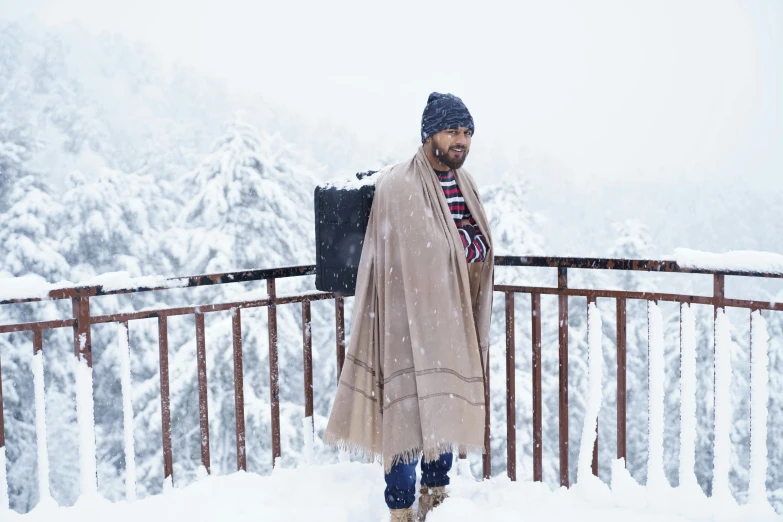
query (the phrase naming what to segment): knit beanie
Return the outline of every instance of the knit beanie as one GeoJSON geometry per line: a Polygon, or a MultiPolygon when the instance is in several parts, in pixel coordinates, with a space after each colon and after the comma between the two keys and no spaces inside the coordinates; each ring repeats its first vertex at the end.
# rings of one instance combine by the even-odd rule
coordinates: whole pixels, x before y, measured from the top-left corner
{"type": "Polygon", "coordinates": [[[465,127],[474,132],[474,122],[470,113],[465,105],[459,97],[449,93],[445,94],[432,92],[429,97],[422,116],[421,128],[422,144],[429,137],[443,130],[454,128],[465,127]]]}

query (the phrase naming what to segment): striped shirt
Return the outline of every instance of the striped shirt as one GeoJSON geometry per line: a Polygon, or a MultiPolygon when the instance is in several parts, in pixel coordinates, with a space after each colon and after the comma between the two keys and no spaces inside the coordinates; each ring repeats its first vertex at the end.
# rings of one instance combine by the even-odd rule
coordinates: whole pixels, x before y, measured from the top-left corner
{"type": "Polygon", "coordinates": [[[487,245],[484,237],[466,205],[464,198],[457,184],[453,171],[442,172],[435,170],[450,209],[451,215],[454,220],[463,243],[466,258],[468,262],[480,262],[485,260],[487,251],[487,245]],[[460,225],[463,219],[469,219],[469,225],[460,225]]]}

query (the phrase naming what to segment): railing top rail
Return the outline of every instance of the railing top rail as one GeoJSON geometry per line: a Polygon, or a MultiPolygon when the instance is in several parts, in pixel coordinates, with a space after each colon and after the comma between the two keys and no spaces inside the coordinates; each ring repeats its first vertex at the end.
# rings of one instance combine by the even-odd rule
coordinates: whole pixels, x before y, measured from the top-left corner
{"type": "Polygon", "coordinates": [[[269,269],[248,270],[232,272],[157,279],[151,283],[142,278],[137,279],[143,284],[134,284],[125,287],[101,285],[63,287],[50,290],[47,296],[34,296],[0,300],[0,305],[7,304],[17,304],[50,300],[69,299],[77,297],[92,297],[172,289],[197,287],[242,282],[304,276],[315,274],[315,265],[302,265],[269,269]]]}
{"type": "Polygon", "coordinates": [[[696,274],[701,274],[774,278],[783,278],[783,272],[770,272],[730,269],[716,269],[680,266],[675,261],[661,260],[602,258],[559,257],[526,256],[495,256],[495,266],[545,267],[558,268],[593,269],[655,272],[670,272],[696,274]]]}
{"type": "MultiPolygon", "coordinates": [[[[155,279],[153,283],[146,282],[148,278],[139,278],[143,283],[124,287],[101,285],[63,287],[50,290],[46,296],[34,296],[0,300],[0,305],[15,304],[82,297],[93,297],[180,288],[186,288],[262,280],[313,275],[316,269],[315,265],[302,265],[277,268],[250,270],[169,278],[155,279]]],[[[783,273],[728,269],[726,270],[679,266],[675,261],[658,260],[606,258],[555,257],[535,256],[504,256],[495,256],[495,266],[538,267],[613,270],[659,272],[739,276],[773,278],[783,278],[783,273]]]]}

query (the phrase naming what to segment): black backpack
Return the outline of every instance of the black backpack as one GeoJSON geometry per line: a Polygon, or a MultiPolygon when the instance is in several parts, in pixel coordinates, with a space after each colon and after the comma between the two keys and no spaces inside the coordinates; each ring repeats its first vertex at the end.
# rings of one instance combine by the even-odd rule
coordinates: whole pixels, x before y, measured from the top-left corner
{"type": "Polygon", "coordinates": [[[356,278],[363,244],[375,190],[375,178],[371,176],[378,171],[369,171],[356,174],[357,180],[348,180],[344,182],[329,182],[316,186],[314,196],[316,255],[316,275],[315,286],[319,291],[339,293],[346,296],[355,294],[356,278]]]}

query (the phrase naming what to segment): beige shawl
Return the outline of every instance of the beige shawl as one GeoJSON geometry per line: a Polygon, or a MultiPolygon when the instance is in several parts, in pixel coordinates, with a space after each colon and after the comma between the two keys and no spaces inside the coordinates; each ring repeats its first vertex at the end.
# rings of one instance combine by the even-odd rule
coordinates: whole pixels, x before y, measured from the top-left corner
{"type": "Polygon", "coordinates": [[[489,225],[475,183],[466,170],[458,169],[454,174],[469,209],[490,245],[485,262],[467,264],[461,240],[438,179],[421,147],[410,161],[383,170],[379,175],[358,271],[350,341],[324,440],[328,444],[368,458],[382,458],[386,472],[400,459],[405,463],[424,453],[425,460],[432,460],[445,451],[484,451],[485,398],[483,377],[486,372],[493,287],[493,257],[489,225]]]}

